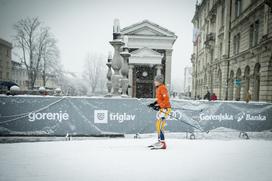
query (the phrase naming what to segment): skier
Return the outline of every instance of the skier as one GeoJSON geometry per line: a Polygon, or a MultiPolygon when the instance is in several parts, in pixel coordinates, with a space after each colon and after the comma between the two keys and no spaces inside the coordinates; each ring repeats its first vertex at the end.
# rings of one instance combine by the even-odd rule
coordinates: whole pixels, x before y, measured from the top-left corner
{"type": "Polygon", "coordinates": [[[215,93],[213,93],[211,97],[212,102],[213,101],[216,101],[217,99],[217,97],[215,93]]]}
{"type": "Polygon", "coordinates": [[[158,136],[158,142],[155,143],[155,144],[148,146],[151,147],[153,149],[166,149],[167,145],[166,147],[164,132],[164,128],[166,124],[166,119],[169,115],[171,111],[171,106],[170,104],[168,91],[165,85],[163,84],[164,80],[163,76],[161,75],[157,75],[154,80],[154,82],[156,89],[156,100],[155,102],[148,105],[150,107],[157,111],[159,111],[158,118],[156,121],[156,129],[158,136]]]}
{"type": "Polygon", "coordinates": [[[211,101],[211,95],[208,89],[207,92],[203,99],[207,99],[207,100],[211,101]]]}

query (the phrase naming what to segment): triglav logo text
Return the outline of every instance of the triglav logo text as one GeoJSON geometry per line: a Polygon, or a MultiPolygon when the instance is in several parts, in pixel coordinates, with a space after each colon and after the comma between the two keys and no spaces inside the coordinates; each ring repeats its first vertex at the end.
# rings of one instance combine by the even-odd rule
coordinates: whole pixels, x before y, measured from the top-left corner
{"type": "Polygon", "coordinates": [[[94,123],[104,123],[104,124],[108,123],[108,120],[115,121],[119,121],[117,122],[121,123],[125,121],[133,121],[135,119],[136,115],[132,114],[122,113],[116,113],[110,112],[110,114],[108,110],[94,110],[94,123]]]}
{"type": "Polygon", "coordinates": [[[68,120],[69,118],[69,114],[65,112],[66,113],[62,113],[62,111],[55,113],[46,113],[32,112],[28,114],[28,120],[31,122],[33,122],[37,120],[52,120],[62,122],[62,120],[68,120]]]}

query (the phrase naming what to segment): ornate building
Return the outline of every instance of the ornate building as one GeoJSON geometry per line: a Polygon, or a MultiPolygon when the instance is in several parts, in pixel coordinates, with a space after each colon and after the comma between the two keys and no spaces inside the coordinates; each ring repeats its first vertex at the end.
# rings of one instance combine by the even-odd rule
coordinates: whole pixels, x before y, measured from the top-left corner
{"type": "Polygon", "coordinates": [[[17,84],[20,88],[22,90],[27,90],[28,88],[28,77],[26,67],[25,69],[22,65],[22,63],[16,61],[12,61],[12,67],[11,76],[11,80],[17,84]]]}
{"type": "Polygon", "coordinates": [[[132,97],[145,98],[150,98],[155,96],[154,86],[153,83],[154,77],[158,74],[163,74],[165,78],[165,83],[169,88],[171,85],[171,73],[172,51],[172,47],[177,37],[175,34],[167,29],[160,26],[147,20],[143,21],[124,28],[120,30],[120,36],[119,38],[123,39],[130,55],[128,62],[129,69],[128,76],[129,84],[128,95],[132,97]]]}
{"type": "MultiPolygon", "coordinates": [[[[28,90],[28,77],[27,70],[23,64],[19,62],[15,61],[11,61],[11,78],[12,82],[16,83],[20,88],[20,90],[28,90]]],[[[50,75],[47,75],[47,79],[45,88],[50,89],[50,90],[58,88],[59,86],[57,83],[57,81],[56,76],[52,75],[48,74],[50,75]]],[[[39,72],[37,76],[37,78],[35,82],[34,88],[37,89],[40,87],[43,87],[43,83],[42,74],[39,72]]]]}
{"type": "Polygon", "coordinates": [[[272,13],[271,9],[272,5],[272,1],[268,0],[204,0],[196,6],[196,10],[192,22],[194,25],[194,53],[192,54],[191,61],[193,65],[193,85],[192,96],[195,97],[199,96],[203,97],[207,90],[213,92],[222,100],[243,100],[250,89],[253,101],[272,101],[272,13]]]}

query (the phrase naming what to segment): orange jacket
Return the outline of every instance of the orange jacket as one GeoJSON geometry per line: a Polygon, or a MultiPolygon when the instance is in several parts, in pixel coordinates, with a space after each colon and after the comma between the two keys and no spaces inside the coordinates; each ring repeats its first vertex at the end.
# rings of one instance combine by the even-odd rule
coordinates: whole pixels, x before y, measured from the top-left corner
{"type": "Polygon", "coordinates": [[[156,89],[156,95],[157,103],[160,107],[161,108],[171,108],[171,105],[170,104],[168,91],[165,85],[163,84],[159,85],[156,89]]]}

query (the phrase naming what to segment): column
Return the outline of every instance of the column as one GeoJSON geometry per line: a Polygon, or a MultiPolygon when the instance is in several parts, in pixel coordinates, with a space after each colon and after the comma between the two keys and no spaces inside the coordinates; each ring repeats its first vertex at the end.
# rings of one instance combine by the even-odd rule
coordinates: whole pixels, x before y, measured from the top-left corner
{"type": "Polygon", "coordinates": [[[124,45],[123,41],[119,39],[114,39],[116,40],[110,41],[110,43],[114,48],[114,55],[112,61],[112,68],[114,71],[114,73],[111,78],[112,81],[113,93],[114,96],[118,96],[120,93],[119,94],[120,84],[120,79],[123,77],[120,74],[120,70],[122,65],[123,59],[120,54],[120,47],[124,45]]]}
{"type": "Polygon", "coordinates": [[[259,100],[261,101],[265,101],[270,102],[272,101],[271,96],[272,98],[272,89],[271,91],[272,83],[271,85],[272,80],[271,65],[270,66],[269,62],[263,62],[265,63],[261,63],[260,78],[260,83],[259,96],[259,100]]]}
{"type": "Polygon", "coordinates": [[[172,55],[172,51],[173,51],[172,49],[168,49],[167,51],[166,49],[166,59],[165,64],[166,62],[165,69],[165,83],[168,88],[170,88],[171,82],[171,71],[172,55]]]}
{"type": "MultiPolygon", "coordinates": [[[[121,70],[121,73],[123,77],[121,80],[122,93],[122,97],[126,97],[128,96],[127,93],[129,83],[128,76],[129,69],[128,64],[128,60],[131,55],[128,50],[127,45],[127,43],[125,43],[124,51],[119,54],[123,57],[123,62],[121,70]]],[[[128,38],[125,35],[124,39],[128,38]]]]}

